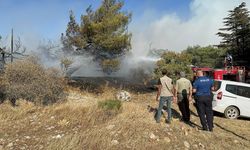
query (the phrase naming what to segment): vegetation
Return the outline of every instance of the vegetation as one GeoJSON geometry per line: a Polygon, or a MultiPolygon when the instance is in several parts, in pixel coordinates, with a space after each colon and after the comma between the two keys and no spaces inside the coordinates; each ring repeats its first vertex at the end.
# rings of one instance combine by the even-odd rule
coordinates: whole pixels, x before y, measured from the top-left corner
{"type": "Polygon", "coordinates": [[[177,79],[177,75],[178,75],[180,71],[185,71],[187,75],[191,78],[192,72],[190,65],[191,65],[192,56],[190,54],[184,53],[179,53],[172,51],[168,51],[164,53],[161,58],[163,58],[157,62],[157,66],[154,72],[155,74],[155,78],[158,78],[162,76],[161,72],[162,72],[163,69],[167,70],[168,74],[168,76],[175,80],[177,79]]]}
{"type": "Polygon", "coordinates": [[[11,100],[24,99],[33,102],[37,104],[46,104],[53,103],[57,101],[63,100],[64,92],[63,93],[64,87],[64,82],[60,75],[58,71],[54,69],[45,69],[37,60],[37,58],[31,57],[23,60],[18,60],[5,66],[6,67],[4,73],[2,77],[1,87],[4,87],[4,92],[7,98],[11,100]]]}
{"type": "Polygon", "coordinates": [[[66,74],[70,66],[72,65],[73,61],[72,59],[65,57],[64,57],[60,60],[61,66],[61,68],[63,72],[64,76],[66,76],[66,74]]]}
{"type": "Polygon", "coordinates": [[[249,64],[250,62],[249,58],[250,54],[250,21],[249,12],[247,8],[246,7],[246,3],[244,2],[237,7],[236,7],[232,10],[230,10],[228,16],[224,18],[224,22],[223,22],[225,27],[219,29],[222,31],[217,33],[221,38],[222,36],[222,40],[219,46],[227,49],[227,53],[228,52],[233,55],[234,60],[240,64],[249,64]]]}
{"type": "Polygon", "coordinates": [[[213,133],[209,133],[198,130],[200,125],[194,105],[189,105],[192,112],[191,121],[198,125],[194,128],[180,121],[178,107],[175,103],[172,107],[174,110],[172,123],[166,127],[165,118],[162,116],[161,123],[156,124],[154,118],[154,113],[148,111],[147,106],[154,108],[158,106],[154,100],[155,96],[153,93],[140,94],[134,93],[133,98],[131,102],[123,103],[122,107],[123,111],[116,115],[110,117],[106,110],[100,111],[96,105],[98,100],[112,99],[113,93],[107,96],[107,89],[104,94],[98,95],[87,93],[79,93],[75,91],[71,91],[70,95],[67,102],[44,107],[36,106],[32,103],[21,100],[17,102],[19,107],[14,108],[6,103],[0,105],[0,123],[1,121],[0,131],[5,132],[1,134],[1,146],[5,149],[30,149],[67,150],[72,149],[77,150],[88,149],[103,150],[126,149],[188,149],[185,143],[189,143],[189,149],[197,150],[202,149],[216,150],[217,149],[249,149],[250,145],[250,132],[249,128],[250,124],[249,120],[244,119],[234,120],[230,120],[215,114],[214,123],[215,127],[213,133]]]}
{"type": "Polygon", "coordinates": [[[94,56],[94,60],[98,62],[102,67],[104,72],[115,71],[120,64],[116,62],[120,59],[118,59],[129,51],[130,47],[131,34],[127,30],[128,24],[131,19],[131,14],[126,12],[122,12],[121,10],[124,4],[123,2],[115,0],[103,0],[101,6],[95,11],[92,10],[91,5],[86,11],[86,15],[81,15],[81,22],[79,25],[75,20],[74,14],[71,10],[70,15],[70,20],[66,32],[66,37],[62,38],[65,47],[73,49],[74,46],[78,50],[88,53],[92,54],[94,56]],[[104,62],[110,62],[108,63],[102,63],[104,62]],[[106,69],[110,67],[112,69],[106,69]]]}
{"type": "Polygon", "coordinates": [[[225,54],[225,49],[213,47],[214,46],[199,47],[201,46],[192,46],[194,47],[189,47],[185,50],[182,52],[188,54],[192,56],[191,64],[195,66],[202,67],[210,67],[214,68],[219,67],[217,68],[223,67],[223,65],[225,54]]]}
{"type": "MultiPolygon", "coordinates": [[[[46,107],[41,107],[33,104],[48,104],[64,100],[64,81],[61,77],[61,73],[56,70],[44,68],[35,57],[22,60],[17,60],[5,66],[4,74],[0,78],[0,99],[20,99],[17,103],[19,107],[13,108],[6,103],[0,104],[0,132],[0,149],[74,149],[78,150],[87,149],[162,149],[166,148],[171,149],[250,149],[250,132],[249,128],[250,122],[242,119],[232,121],[215,114],[214,123],[215,127],[213,133],[207,133],[199,130],[200,126],[195,107],[190,105],[192,113],[191,120],[194,124],[194,128],[180,121],[180,117],[177,104],[173,104],[173,121],[167,128],[163,116],[160,123],[156,125],[153,112],[157,106],[154,93],[148,93],[142,89],[138,92],[132,89],[131,93],[133,98],[129,103],[123,103],[113,98],[119,87],[108,88],[108,80],[104,83],[94,79],[96,83],[72,82],[72,84],[79,84],[84,91],[77,90],[72,87],[67,90],[67,101],[46,107]],[[99,87],[106,85],[103,89],[99,87]],[[89,92],[93,90],[96,93],[89,92]]],[[[66,33],[62,38],[67,53],[72,53],[77,50],[92,54],[106,73],[118,70],[120,65],[119,58],[130,49],[130,34],[126,32],[127,25],[130,20],[131,15],[120,11],[124,3],[114,0],[103,0],[102,4],[95,12],[89,7],[86,15],[82,15],[80,25],[76,22],[72,10],[70,14],[70,19],[66,33]]],[[[238,18],[247,15],[244,2],[232,12],[225,23],[227,27],[222,30],[228,33],[217,33],[224,38],[219,48],[211,46],[203,47],[197,46],[189,47],[182,52],[159,50],[153,50],[147,55],[157,58],[161,55],[161,59],[157,63],[154,71],[156,79],[161,76],[161,71],[166,69],[170,77],[176,80],[180,71],[185,71],[189,78],[192,76],[191,65],[213,67],[221,67],[226,52],[232,53],[238,60],[242,57],[244,61],[248,61],[249,50],[248,24],[243,24],[249,17],[238,18]],[[233,22],[239,27],[234,28],[233,22]],[[240,15],[241,9],[244,13],[240,15]]],[[[135,80],[143,77],[147,78],[144,68],[140,68],[131,72],[135,80]]],[[[61,59],[62,68],[65,73],[72,63],[71,59],[65,57],[61,59]]]]}
{"type": "Polygon", "coordinates": [[[104,72],[105,72],[109,74],[110,74],[115,71],[119,70],[120,61],[117,59],[106,59],[102,61],[101,64],[102,67],[104,72]]]}
{"type": "Polygon", "coordinates": [[[110,99],[112,100],[99,101],[98,103],[98,107],[101,108],[105,110],[115,110],[116,111],[120,110],[120,109],[122,105],[121,101],[117,100],[114,100],[110,99]]]}

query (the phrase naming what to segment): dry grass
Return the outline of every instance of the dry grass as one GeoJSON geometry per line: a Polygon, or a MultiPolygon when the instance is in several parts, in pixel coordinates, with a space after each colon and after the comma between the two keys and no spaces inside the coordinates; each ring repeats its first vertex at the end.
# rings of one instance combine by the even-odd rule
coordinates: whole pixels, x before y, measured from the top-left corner
{"type": "MultiPolygon", "coordinates": [[[[133,94],[132,102],[127,102],[123,103],[122,109],[119,113],[111,114],[107,111],[98,108],[97,102],[107,99],[113,98],[115,89],[107,90],[107,93],[97,96],[90,93],[82,93],[73,89],[68,89],[70,98],[67,102],[45,107],[40,107],[24,101],[18,101],[19,107],[12,108],[7,102],[0,106],[0,145],[3,145],[5,149],[11,149],[6,145],[13,143],[12,149],[30,149],[71,150],[94,149],[182,149],[186,149],[183,142],[186,141],[190,144],[190,149],[249,149],[250,145],[250,120],[230,120],[220,117],[215,117],[215,128],[213,133],[202,132],[181,122],[176,117],[171,125],[167,126],[164,122],[163,117],[161,124],[156,124],[153,118],[153,113],[148,112],[147,105],[156,107],[157,103],[153,101],[156,93],[148,94],[133,94]],[[155,137],[150,138],[154,133],[155,137]]],[[[199,125],[199,121],[197,117],[192,115],[192,121],[199,125]]],[[[174,109],[178,110],[175,105],[174,109]]],[[[194,112],[194,108],[191,107],[194,112]]]]}

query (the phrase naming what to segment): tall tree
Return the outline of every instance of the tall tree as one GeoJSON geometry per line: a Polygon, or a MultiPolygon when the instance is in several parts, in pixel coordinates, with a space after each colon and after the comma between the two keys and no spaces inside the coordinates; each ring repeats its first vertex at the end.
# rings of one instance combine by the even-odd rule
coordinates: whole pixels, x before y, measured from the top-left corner
{"type": "Polygon", "coordinates": [[[227,17],[225,17],[223,22],[225,27],[218,29],[221,31],[216,34],[223,38],[219,46],[226,48],[228,52],[232,54],[237,63],[241,61],[239,60],[242,60],[249,63],[250,45],[250,21],[249,12],[247,8],[246,7],[246,3],[244,2],[239,5],[239,6],[234,8],[234,9],[229,11],[229,13],[227,17]]]}
{"type": "Polygon", "coordinates": [[[113,0],[103,0],[101,6],[95,11],[92,10],[91,6],[86,10],[86,14],[81,16],[81,22],[79,26],[75,25],[74,19],[70,19],[66,33],[67,41],[72,46],[74,46],[86,52],[91,53],[103,68],[104,71],[107,72],[113,71],[118,69],[119,65],[119,58],[129,51],[131,46],[130,47],[131,35],[127,29],[129,23],[131,19],[131,14],[126,12],[120,11],[124,5],[123,1],[113,0]],[[67,34],[69,30],[71,34],[67,34]],[[73,36],[70,35],[73,34],[73,36]]]}
{"type": "Polygon", "coordinates": [[[94,23],[92,24],[95,35],[94,36],[93,41],[98,49],[100,49],[97,51],[103,53],[107,53],[112,56],[103,56],[108,58],[113,56],[114,55],[118,55],[122,54],[128,50],[129,50],[130,46],[130,34],[127,33],[127,26],[130,20],[131,16],[130,14],[126,15],[122,12],[120,12],[121,8],[122,8],[123,4],[122,2],[116,2],[116,0],[104,0],[102,5],[95,13],[94,19],[94,23]]]}

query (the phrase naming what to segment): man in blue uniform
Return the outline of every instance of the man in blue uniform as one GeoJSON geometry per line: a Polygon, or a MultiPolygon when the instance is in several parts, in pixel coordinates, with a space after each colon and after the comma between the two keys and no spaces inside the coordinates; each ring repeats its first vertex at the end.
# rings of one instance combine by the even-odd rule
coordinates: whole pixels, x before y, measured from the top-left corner
{"type": "Polygon", "coordinates": [[[208,77],[204,76],[202,70],[198,70],[197,73],[197,77],[198,77],[195,81],[193,85],[193,92],[196,93],[196,99],[195,97],[197,108],[197,112],[199,116],[201,124],[202,124],[203,130],[210,131],[214,130],[213,129],[213,119],[212,100],[212,94],[211,89],[212,91],[214,81],[208,77]]]}

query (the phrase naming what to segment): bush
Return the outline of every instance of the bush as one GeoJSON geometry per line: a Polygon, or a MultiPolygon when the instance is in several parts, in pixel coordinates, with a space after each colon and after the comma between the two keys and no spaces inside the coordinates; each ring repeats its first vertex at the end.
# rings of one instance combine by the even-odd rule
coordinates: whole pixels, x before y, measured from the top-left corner
{"type": "Polygon", "coordinates": [[[98,103],[98,107],[103,109],[106,110],[113,110],[117,111],[120,110],[120,109],[122,105],[121,101],[117,100],[106,100],[104,101],[99,101],[98,103]]]}
{"type": "Polygon", "coordinates": [[[104,72],[108,74],[112,74],[111,73],[116,71],[118,70],[120,65],[120,61],[117,59],[106,59],[101,62],[101,66],[104,72]]]}
{"type": "Polygon", "coordinates": [[[63,91],[64,89],[64,82],[62,77],[60,77],[60,72],[54,69],[46,69],[37,61],[38,59],[34,57],[30,57],[24,60],[18,60],[10,64],[7,64],[5,70],[4,74],[2,78],[3,82],[2,83],[4,87],[4,91],[7,98],[11,100],[14,99],[20,99],[20,98],[40,104],[46,104],[53,103],[59,100],[62,100],[64,95],[63,91]]]}

